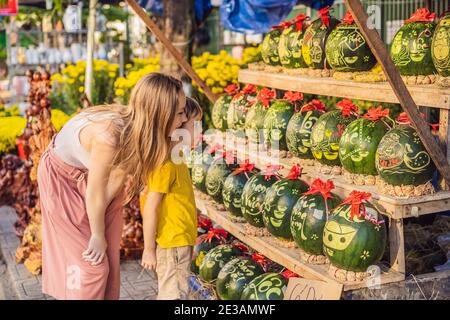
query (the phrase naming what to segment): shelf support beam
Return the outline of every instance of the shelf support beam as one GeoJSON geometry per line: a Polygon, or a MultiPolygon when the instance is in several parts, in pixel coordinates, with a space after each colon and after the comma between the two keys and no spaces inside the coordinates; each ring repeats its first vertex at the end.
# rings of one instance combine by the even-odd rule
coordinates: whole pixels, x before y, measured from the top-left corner
{"type": "Polygon", "coordinates": [[[444,153],[430,131],[429,127],[425,120],[421,117],[416,104],[413,99],[394,64],[391,59],[381,38],[376,29],[368,27],[368,16],[361,3],[360,0],[345,0],[345,4],[352,14],[359,28],[366,39],[372,52],[381,66],[388,80],[403,109],[407,114],[413,126],[415,127],[420,138],[446,183],[450,185],[450,166],[444,153]]]}

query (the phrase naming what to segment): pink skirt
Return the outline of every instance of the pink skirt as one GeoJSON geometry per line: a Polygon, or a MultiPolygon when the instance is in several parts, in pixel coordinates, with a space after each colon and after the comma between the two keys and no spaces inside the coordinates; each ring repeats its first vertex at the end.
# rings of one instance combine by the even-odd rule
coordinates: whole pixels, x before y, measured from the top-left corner
{"type": "Polygon", "coordinates": [[[94,266],[83,260],[82,254],[87,248],[91,234],[85,202],[85,197],[87,182],[87,170],[82,170],[67,164],[54,153],[53,141],[41,158],[38,169],[38,183],[42,216],[42,292],[62,301],[67,299],[76,300],[118,300],[120,295],[120,242],[123,225],[122,214],[124,195],[123,190],[109,205],[105,214],[105,236],[108,244],[106,256],[100,265],[94,266]]]}

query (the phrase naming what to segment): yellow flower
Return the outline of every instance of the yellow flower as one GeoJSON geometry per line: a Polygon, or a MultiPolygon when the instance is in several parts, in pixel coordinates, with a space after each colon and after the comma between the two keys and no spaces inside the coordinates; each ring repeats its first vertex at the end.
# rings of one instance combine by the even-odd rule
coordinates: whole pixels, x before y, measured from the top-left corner
{"type": "Polygon", "coordinates": [[[79,78],[79,79],[82,83],[85,79],[85,76],[83,75],[82,74],[79,78]]]}
{"type": "Polygon", "coordinates": [[[109,72],[108,75],[110,78],[115,78],[116,77],[116,73],[114,72],[109,72]]]}
{"type": "Polygon", "coordinates": [[[79,88],[79,92],[82,93],[83,93],[85,89],[84,86],[80,86],[79,88]]]}
{"type": "Polygon", "coordinates": [[[71,79],[67,79],[67,83],[70,84],[74,84],[75,82],[75,80],[70,78],[71,79]]]}
{"type": "Polygon", "coordinates": [[[116,89],[115,92],[116,96],[124,96],[125,92],[123,89],[116,89]]]}

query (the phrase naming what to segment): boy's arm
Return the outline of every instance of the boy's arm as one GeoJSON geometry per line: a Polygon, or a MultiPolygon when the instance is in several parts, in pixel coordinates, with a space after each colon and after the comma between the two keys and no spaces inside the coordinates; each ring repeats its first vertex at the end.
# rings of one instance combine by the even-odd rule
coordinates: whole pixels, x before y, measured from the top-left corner
{"type": "Polygon", "coordinates": [[[154,270],[156,269],[156,237],[158,220],[157,209],[164,196],[164,193],[154,192],[149,192],[147,195],[147,199],[144,207],[143,220],[144,248],[142,260],[142,266],[147,269],[154,270]]]}

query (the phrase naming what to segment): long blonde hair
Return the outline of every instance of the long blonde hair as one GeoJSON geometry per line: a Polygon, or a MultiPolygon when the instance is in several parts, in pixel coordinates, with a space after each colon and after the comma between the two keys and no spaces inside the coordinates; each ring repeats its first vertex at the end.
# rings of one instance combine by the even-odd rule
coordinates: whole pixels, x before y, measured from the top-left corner
{"type": "Polygon", "coordinates": [[[150,73],[141,79],[132,90],[129,103],[127,107],[109,106],[98,106],[89,108],[85,112],[92,113],[110,113],[117,114],[117,118],[112,121],[112,129],[113,135],[116,140],[116,152],[112,166],[120,168],[131,176],[128,192],[127,203],[140,192],[146,183],[149,176],[153,170],[164,163],[169,157],[172,146],[170,132],[179,104],[179,98],[183,88],[181,81],[171,76],[159,73],[150,73]]]}

